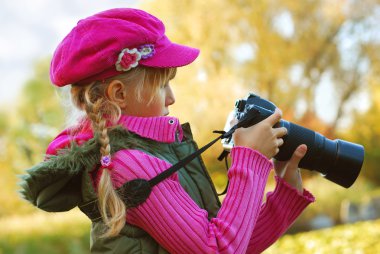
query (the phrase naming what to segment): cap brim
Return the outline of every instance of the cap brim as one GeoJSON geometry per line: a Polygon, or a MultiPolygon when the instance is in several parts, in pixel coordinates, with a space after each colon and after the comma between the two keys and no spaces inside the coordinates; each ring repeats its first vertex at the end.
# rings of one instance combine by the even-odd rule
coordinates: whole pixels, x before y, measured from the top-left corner
{"type": "Polygon", "coordinates": [[[187,65],[191,63],[199,56],[200,50],[195,48],[190,47],[174,43],[171,43],[168,47],[155,53],[151,58],[140,60],[139,64],[144,66],[162,68],[175,67],[179,67],[187,65]]]}

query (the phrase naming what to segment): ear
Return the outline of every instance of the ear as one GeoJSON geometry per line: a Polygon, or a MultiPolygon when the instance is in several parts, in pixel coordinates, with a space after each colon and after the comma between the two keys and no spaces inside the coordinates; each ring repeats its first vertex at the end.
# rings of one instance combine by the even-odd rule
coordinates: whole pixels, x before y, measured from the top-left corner
{"type": "Polygon", "coordinates": [[[121,108],[125,108],[127,101],[127,96],[126,85],[122,82],[119,80],[114,80],[112,81],[111,81],[106,90],[106,95],[109,100],[114,102],[118,104],[120,107],[121,108]]]}

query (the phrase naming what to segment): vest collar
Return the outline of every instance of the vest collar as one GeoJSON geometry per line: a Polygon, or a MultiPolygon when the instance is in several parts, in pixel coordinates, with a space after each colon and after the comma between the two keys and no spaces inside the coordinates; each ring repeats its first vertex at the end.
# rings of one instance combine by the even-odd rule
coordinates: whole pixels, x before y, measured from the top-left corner
{"type": "Polygon", "coordinates": [[[141,117],[122,115],[118,123],[120,125],[124,126],[127,130],[136,134],[142,137],[151,139],[159,142],[168,143],[172,143],[176,141],[181,142],[183,137],[183,131],[178,118],[173,117],[169,116],[147,117],[141,117]]]}

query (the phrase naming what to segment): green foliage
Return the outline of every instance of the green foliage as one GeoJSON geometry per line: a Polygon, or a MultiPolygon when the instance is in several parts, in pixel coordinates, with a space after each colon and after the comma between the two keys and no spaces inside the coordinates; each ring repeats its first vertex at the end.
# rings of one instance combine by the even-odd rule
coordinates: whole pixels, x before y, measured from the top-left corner
{"type": "Polygon", "coordinates": [[[45,124],[51,126],[57,126],[57,123],[62,123],[64,119],[61,105],[55,88],[51,84],[49,77],[49,63],[48,59],[46,59],[36,63],[34,75],[25,85],[21,93],[21,99],[18,105],[18,113],[23,116],[23,121],[29,124],[36,123],[45,124]]]}
{"type": "Polygon", "coordinates": [[[0,183],[3,188],[0,197],[0,217],[11,214],[18,213],[26,213],[31,211],[31,207],[18,197],[16,192],[18,179],[17,174],[23,173],[25,169],[43,160],[47,146],[52,139],[57,135],[64,124],[65,118],[63,110],[58,95],[49,80],[49,61],[45,59],[36,64],[35,70],[34,74],[24,87],[17,101],[9,110],[1,113],[0,124],[0,134],[4,134],[0,139],[0,165],[3,171],[0,183]]]}
{"type": "Polygon", "coordinates": [[[375,253],[380,253],[380,243],[378,240],[380,237],[380,220],[369,221],[346,225],[339,226],[331,228],[293,235],[287,235],[283,237],[276,243],[264,252],[266,254],[276,254],[274,253],[289,254],[299,253],[308,254],[313,254],[317,253],[319,254],[342,253],[348,254],[361,253],[366,253],[370,254],[375,253]]]}
{"type": "Polygon", "coordinates": [[[42,60],[36,64],[34,75],[26,84],[21,93],[20,99],[17,106],[15,115],[20,116],[16,118],[10,136],[14,138],[20,152],[17,157],[24,156],[28,163],[33,164],[39,162],[45,151],[47,145],[63,126],[65,121],[64,111],[55,88],[51,84],[49,78],[49,60],[42,60]]]}
{"type": "Polygon", "coordinates": [[[18,216],[4,218],[0,220],[4,230],[0,233],[0,254],[16,253],[29,254],[38,253],[61,254],[72,254],[89,253],[89,245],[90,221],[79,211],[73,211],[63,214],[57,214],[37,213],[23,217],[16,217],[18,216]]]}
{"type": "Polygon", "coordinates": [[[364,112],[356,111],[353,117],[353,121],[355,124],[350,128],[345,131],[344,136],[348,139],[364,145],[365,151],[365,156],[364,169],[362,174],[374,184],[380,184],[380,171],[378,167],[380,159],[380,145],[379,147],[380,131],[379,119],[380,113],[380,76],[376,79],[370,80],[369,94],[370,102],[370,106],[368,110],[364,112]]]}
{"type": "Polygon", "coordinates": [[[7,132],[9,123],[8,124],[7,118],[7,114],[4,112],[0,112],[0,136],[4,136],[6,133],[7,132]]]}

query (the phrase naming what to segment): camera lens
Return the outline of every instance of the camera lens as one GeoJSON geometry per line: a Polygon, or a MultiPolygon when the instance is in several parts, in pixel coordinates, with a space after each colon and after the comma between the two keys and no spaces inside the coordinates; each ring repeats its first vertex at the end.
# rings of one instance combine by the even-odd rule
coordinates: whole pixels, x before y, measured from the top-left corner
{"type": "Polygon", "coordinates": [[[363,146],[342,140],[331,140],[318,133],[311,130],[284,120],[281,120],[279,125],[286,128],[288,132],[284,139],[284,143],[280,148],[280,152],[274,157],[278,160],[283,161],[289,160],[296,148],[301,144],[307,144],[308,150],[304,158],[300,161],[299,166],[302,168],[319,172],[326,178],[335,183],[347,188],[351,186],[355,181],[359,174],[364,160],[364,150],[363,146]]]}
{"type": "Polygon", "coordinates": [[[333,140],[335,141],[327,140],[330,142],[335,142],[337,148],[336,155],[336,159],[334,163],[330,165],[326,165],[326,172],[325,178],[326,178],[338,184],[347,188],[351,186],[354,182],[358,176],[364,160],[364,150],[363,146],[342,140],[333,140]]]}

